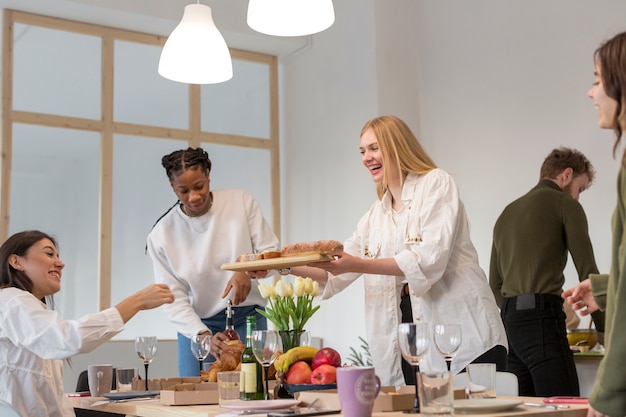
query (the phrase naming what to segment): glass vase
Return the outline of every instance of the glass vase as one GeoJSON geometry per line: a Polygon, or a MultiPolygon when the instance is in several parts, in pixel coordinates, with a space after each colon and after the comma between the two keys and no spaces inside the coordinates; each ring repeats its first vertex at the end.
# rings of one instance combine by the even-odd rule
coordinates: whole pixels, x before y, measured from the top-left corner
{"type": "Polygon", "coordinates": [[[287,352],[291,348],[300,346],[301,342],[301,336],[306,331],[302,330],[280,330],[279,333],[282,340],[283,352],[287,352]]]}

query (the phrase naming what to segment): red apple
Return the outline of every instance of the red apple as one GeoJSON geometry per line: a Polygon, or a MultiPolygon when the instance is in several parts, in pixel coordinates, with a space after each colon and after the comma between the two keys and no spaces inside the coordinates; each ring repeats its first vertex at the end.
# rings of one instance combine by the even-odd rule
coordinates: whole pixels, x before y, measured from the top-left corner
{"type": "Polygon", "coordinates": [[[312,371],[308,363],[304,361],[297,361],[290,366],[286,375],[285,383],[292,384],[308,384],[310,383],[312,371]]]}
{"type": "Polygon", "coordinates": [[[332,384],[336,383],[336,367],[328,364],[322,364],[312,371],[310,379],[312,384],[332,384]]]}
{"type": "Polygon", "coordinates": [[[341,366],[341,357],[339,353],[335,350],[331,348],[327,347],[319,350],[314,356],[311,363],[311,368],[314,370],[321,365],[326,364],[336,367],[341,366]]]}

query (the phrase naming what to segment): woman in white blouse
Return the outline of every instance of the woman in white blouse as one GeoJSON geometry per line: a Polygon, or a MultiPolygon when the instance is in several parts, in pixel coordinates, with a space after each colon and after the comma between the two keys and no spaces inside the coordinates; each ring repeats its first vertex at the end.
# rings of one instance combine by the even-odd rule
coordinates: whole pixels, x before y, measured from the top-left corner
{"type": "MultiPolygon", "coordinates": [[[[472,361],[493,362],[505,364],[507,344],[504,328],[485,274],[479,265],[476,251],[470,239],[467,217],[455,183],[450,175],[438,168],[422,147],[408,126],[396,116],[382,116],[367,122],[361,131],[360,148],[363,163],[377,186],[378,198],[359,222],[352,236],[344,242],[344,253],[331,262],[315,263],[315,267],[294,267],[291,272],[296,275],[309,276],[325,284],[322,298],[328,298],[341,291],[360,277],[364,276],[366,332],[373,363],[384,385],[399,385],[404,383],[397,339],[397,329],[400,322],[400,292],[404,283],[408,283],[413,317],[431,324],[457,323],[462,326],[462,345],[452,364],[452,372],[457,373],[472,361]]],[[[433,347],[422,361],[422,369],[445,368],[445,363],[433,347]]]]}
{"type": "Polygon", "coordinates": [[[41,231],[27,231],[14,234],[0,246],[0,398],[9,403],[24,417],[74,416],[74,410],[63,402],[63,360],[77,354],[89,352],[123,330],[124,324],[140,311],[154,308],[174,300],[173,294],[165,284],[153,284],[123,300],[114,307],[74,320],[64,320],[48,306],[53,305],[52,296],[61,289],[62,268],[66,265],[60,260],[55,240],[41,231]]]}

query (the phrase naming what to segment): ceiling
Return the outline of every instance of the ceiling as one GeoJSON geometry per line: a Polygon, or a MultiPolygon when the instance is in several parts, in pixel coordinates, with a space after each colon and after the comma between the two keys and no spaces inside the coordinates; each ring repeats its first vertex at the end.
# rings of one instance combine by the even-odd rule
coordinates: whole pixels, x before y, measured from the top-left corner
{"type": "MultiPolygon", "coordinates": [[[[186,5],[197,3],[192,0],[0,0],[0,7],[73,20],[160,35],[169,35],[181,18],[186,5]]],[[[249,28],[246,22],[247,0],[203,0],[199,2],[211,7],[215,23],[225,39],[229,47],[275,55],[280,57],[288,55],[305,46],[308,41],[307,37],[275,37],[258,33],[249,28]]]]}

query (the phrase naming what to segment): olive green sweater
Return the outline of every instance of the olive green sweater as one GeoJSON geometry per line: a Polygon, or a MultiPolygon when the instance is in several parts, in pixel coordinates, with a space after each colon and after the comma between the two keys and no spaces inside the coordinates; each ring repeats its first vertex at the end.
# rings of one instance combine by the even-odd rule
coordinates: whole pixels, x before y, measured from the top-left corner
{"type": "Polygon", "coordinates": [[[609,416],[626,416],[626,265],[626,253],[624,249],[626,242],[626,170],[621,168],[618,179],[618,193],[617,206],[613,215],[612,224],[612,257],[610,275],[594,275],[590,276],[594,296],[600,308],[606,308],[605,354],[599,368],[596,383],[590,396],[590,404],[597,410],[609,416]]]}
{"type": "MultiPolygon", "coordinates": [[[[563,271],[570,253],[581,281],[598,272],[589,235],[586,215],[580,203],[559,187],[554,181],[542,179],[533,189],[507,206],[497,220],[494,228],[489,280],[495,298],[500,306],[504,297],[511,297],[523,294],[552,294],[560,296],[565,282],[563,271]]],[[[594,313],[594,321],[598,330],[604,331],[603,313],[594,313]]]]}

